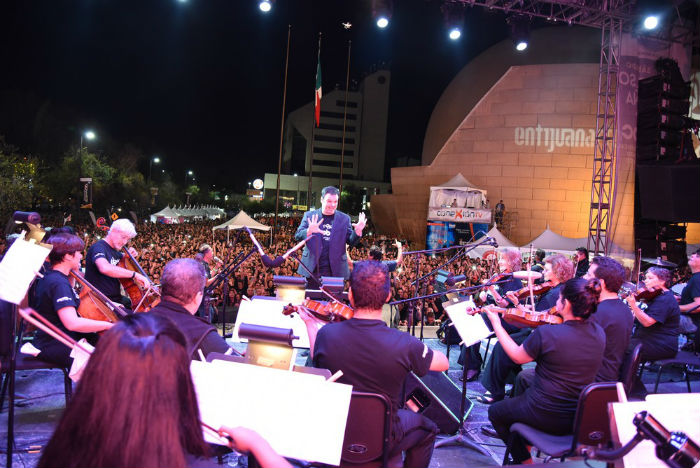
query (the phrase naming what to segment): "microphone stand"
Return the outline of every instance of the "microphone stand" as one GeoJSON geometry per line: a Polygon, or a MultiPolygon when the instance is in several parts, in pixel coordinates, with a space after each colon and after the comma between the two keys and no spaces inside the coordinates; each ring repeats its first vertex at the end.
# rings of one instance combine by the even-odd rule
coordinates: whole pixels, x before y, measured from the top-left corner
{"type": "MultiPolygon", "coordinates": [[[[417,279],[412,282],[411,285],[416,285],[416,293],[420,295],[421,293],[421,281],[433,275],[439,270],[459,259],[477,247],[487,243],[493,242],[493,239],[488,236],[484,236],[479,242],[462,246],[455,246],[439,249],[429,249],[425,250],[408,252],[403,255],[412,254],[433,253],[443,251],[447,251],[455,248],[460,249],[454,256],[425,275],[419,278],[419,259],[416,260],[416,275],[417,279]]],[[[424,331],[424,304],[422,300],[420,306],[421,314],[420,341],[424,339],[423,331],[424,331]]],[[[411,332],[412,336],[415,336],[415,323],[413,323],[413,328],[411,332]]],[[[413,317],[411,314],[411,322],[413,317]]]]}
{"type": "Polygon", "coordinates": [[[239,253],[217,276],[217,279],[204,291],[213,291],[223,281],[222,295],[223,293],[222,312],[222,334],[224,339],[232,337],[232,334],[226,334],[226,304],[228,300],[228,280],[231,274],[237,270],[240,266],[243,263],[257,250],[254,246],[237,264],[236,262],[243,254],[243,252],[239,253]]]}

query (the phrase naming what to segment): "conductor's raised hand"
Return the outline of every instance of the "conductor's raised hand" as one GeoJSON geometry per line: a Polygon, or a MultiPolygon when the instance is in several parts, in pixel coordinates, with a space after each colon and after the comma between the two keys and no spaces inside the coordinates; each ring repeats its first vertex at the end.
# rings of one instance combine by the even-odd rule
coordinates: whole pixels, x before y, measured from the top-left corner
{"type": "Polygon", "coordinates": [[[318,215],[314,214],[315,215],[312,215],[308,222],[307,235],[309,235],[317,233],[321,233],[321,231],[320,226],[322,222],[322,217],[321,219],[318,215]]]}
{"type": "Polygon", "coordinates": [[[364,213],[365,212],[361,212],[358,217],[358,222],[353,224],[354,228],[355,228],[355,232],[358,236],[362,236],[362,234],[363,230],[366,225],[366,217],[364,213]]]}

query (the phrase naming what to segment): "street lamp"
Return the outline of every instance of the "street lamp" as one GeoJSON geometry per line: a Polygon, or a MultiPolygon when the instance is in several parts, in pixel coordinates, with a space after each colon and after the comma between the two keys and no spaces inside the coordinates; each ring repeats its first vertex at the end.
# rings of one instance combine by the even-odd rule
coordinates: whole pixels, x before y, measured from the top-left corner
{"type": "Polygon", "coordinates": [[[297,191],[296,200],[297,210],[300,203],[299,204],[300,191],[300,185],[299,187],[300,182],[300,178],[299,178],[297,173],[294,173],[294,177],[297,178],[297,191]]]}
{"type": "Polygon", "coordinates": [[[80,139],[80,145],[79,152],[82,153],[83,147],[83,138],[84,138],[90,141],[94,140],[96,137],[96,133],[95,135],[94,131],[89,130],[82,133],[81,132],[80,139]]]}
{"type": "Polygon", "coordinates": [[[152,164],[154,163],[159,164],[160,162],[160,158],[156,156],[156,157],[151,158],[149,162],[149,172],[148,181],[149,185],[151,181],[152,168],[152,164]]]}
{"type": "Polygon", "coordinates": [[[188,170],[185,174],[185,186],[187,185],[187,181],[189,177],[189,176],[193,176],[193,172],[192,170],[188,170]]]}

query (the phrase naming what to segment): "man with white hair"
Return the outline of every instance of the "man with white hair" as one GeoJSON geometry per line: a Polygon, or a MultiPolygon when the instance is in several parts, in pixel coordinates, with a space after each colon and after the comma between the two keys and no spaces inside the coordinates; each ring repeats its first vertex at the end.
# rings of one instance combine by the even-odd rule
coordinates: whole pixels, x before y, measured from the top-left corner
{"type": "MultiPolygon", "coordinates": [[[[86,266],[85,279],[111,300],[131,308],[130,300],[122,295],[119,279],[131,278],[143,287],[148,287],[149,283],[148,278],[137,272],[118,266],[119,261],[126,255],[120,251],[129,241],[137,235],[134,225],[128,219],[119,219],[113,222],[107,235],[104,239],[99,240],[89,248],[86,257],[86,266]]],[[[138,253],[131,246],[128,251],[135,257],[138,253]]]]}

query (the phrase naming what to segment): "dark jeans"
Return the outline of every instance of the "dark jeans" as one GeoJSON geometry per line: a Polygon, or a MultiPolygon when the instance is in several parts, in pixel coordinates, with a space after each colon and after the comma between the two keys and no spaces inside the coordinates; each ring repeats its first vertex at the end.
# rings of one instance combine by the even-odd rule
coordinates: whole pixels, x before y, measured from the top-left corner
{"type": "MultiPolygon", "coordinates": [[[[510,426],[516,422],[520,422],[554,435],[563,435],[570,434],[573,428],[574,414],[550,413],[536,407],[529,402],[527,394],[518,396],[494,403],[489,407],[488,416],[499,437],[507,444],[511,435],[510,426]]],[[[528,460],[531,456],[526,446],[526,442],[521,436],[515,436],[511,445],[511,455],[515,464],[528,460]]]]}
{"type": "Polygon", "coordinates": [[[397,414],[400,426],[396,432],[397,440],[392,441],[389,456],[390,458],[402,452],[406,453],[403,466],[413,468],[426,468],[429,466],[438,429],[434,422],[422,415],[409,410],[399,409],[397,414]]]}
{"type": "Polygon", "coordinates": [[[72,358],[70,357],[71,349],[62,343],[55,341],[53,342],[46,342],[41,344],[40,352],[37,356],[37,358],[43,361],[58,365],[65,368],[69,368],[72,364],[72,358]]]}
{"type": "Polygon", "coordinates": [[[467,357],[468,352],[468,359],[467,370],[480,370],[483,360],[480,351],[481,342],[480,342],[468,347],[461,346],[461,351],[460,355],[458,359],[458,364],[464,366],[465,357],[467,357]]]}
{"type": "MultiPolygon", "coordinates": [[[[631,338],[623,360],[625,362],[636,346],[641,343],[642,346],[640,355],[642,363],[649,361],[654,361],[662,359],[673,358],[677,354],[677,350],[663,348],[646,343],[638,338],[631,338]]],[[[636,397],[642,398],[646,396],[647,392],[646,388],[639,377],[639,374],[636,374],[631,388],[630,393],[636,397]]]]}
{"type": "MultiPolygon", "coordinates": [[[[482,376],[481,383],[493,396],[496,400],[505,398],[505,387],[508,377],[512,373],[516,374],[521,370],[521,366],[513,362],[508,356],[499,341],[494,347],[490,357],[486,365],[482,376]]],[[[510,335],[513,340],[518,344],[522,344],[530,333],[531,329],[524,329],[510,335]]]]}

